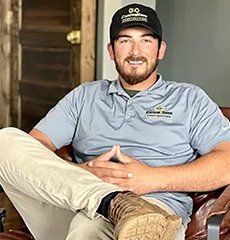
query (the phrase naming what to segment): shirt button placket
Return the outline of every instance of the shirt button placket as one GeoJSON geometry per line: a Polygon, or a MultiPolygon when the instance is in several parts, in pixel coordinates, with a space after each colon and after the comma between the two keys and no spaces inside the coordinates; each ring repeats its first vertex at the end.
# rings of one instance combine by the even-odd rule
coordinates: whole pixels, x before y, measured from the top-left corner
{"type": "Polygon", "coordinates": [[[127,113],[127,118],[130,118],[135,115],[133,107],[131,105],[133,102],[133,100],[131,99],[128,100],[127,113]]]}

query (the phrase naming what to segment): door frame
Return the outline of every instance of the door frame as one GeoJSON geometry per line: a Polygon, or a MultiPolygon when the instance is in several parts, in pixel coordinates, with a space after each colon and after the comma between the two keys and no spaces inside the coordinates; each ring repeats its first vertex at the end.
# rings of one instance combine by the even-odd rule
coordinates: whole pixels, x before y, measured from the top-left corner
{"type": "MultiPolygon", "coordinates": [[[[81,0],[81,33],[80,54],[81,58],[80,61],[80,83],[92,81],[95,79],[95,63],[96,29],[96,12],[97,0],[81,0]]],[[[21,51],[19,43],[19,36],[21,13],[21,0],[11,0],[12,23],[11,24],[11,54],[10,75],[10,113],[11,121],[7,125],[14,126],[20,128],[21,124],[21,106],[19,90],[19,80],[21,79],[21,75],[20,71],[21,67],[20,51],[21,51]]]]}

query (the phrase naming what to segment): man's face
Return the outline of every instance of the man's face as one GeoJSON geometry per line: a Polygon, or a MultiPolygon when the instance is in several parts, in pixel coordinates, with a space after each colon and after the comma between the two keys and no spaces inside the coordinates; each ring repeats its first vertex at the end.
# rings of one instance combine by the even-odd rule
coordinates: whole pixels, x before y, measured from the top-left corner
{"type": "Polygon", "coordinates": [[[158,65],[159,59],[161,59],[158,43],[158,40],[153,37],[150,30],[140,27],[133,28],[128,28],[121,31],[118,36],[114,43],[114,48],[110,50],[110,54],[111,58],[115,61],[117,71],[122,79],[127,83],[131,85],[137,84],[142,82],[148,79],[151,75],[156,74],[156,69],[158,65]]]}

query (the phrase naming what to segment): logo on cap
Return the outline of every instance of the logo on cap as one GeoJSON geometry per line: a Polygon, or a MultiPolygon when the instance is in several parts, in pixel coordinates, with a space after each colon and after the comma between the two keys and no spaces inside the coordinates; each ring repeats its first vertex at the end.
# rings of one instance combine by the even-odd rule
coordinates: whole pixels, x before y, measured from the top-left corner
{"type": "Polygon", "coordinates": [[[140,13],[140,9],[137,7],[135,8],[129,8],[128,10],[128,14],[125,14],[121,16],[121,23],[132,22],[148,22],[148,16],[145,14],[140,13]]]}
{"type": "Polygon", "coordinates": [[[140,11],[140,9],[138,8],[129,8],[129,10],[128,10],[130,14],[134,13],[138,14],[140,11]]]}

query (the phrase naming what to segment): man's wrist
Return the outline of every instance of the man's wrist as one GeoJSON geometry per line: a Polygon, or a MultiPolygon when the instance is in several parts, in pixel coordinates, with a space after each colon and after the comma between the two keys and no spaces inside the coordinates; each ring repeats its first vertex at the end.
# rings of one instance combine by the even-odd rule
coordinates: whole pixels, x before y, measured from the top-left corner
{"type": "Polygon", "coordinates": [[[146,178],[146,181],[149,182],[151,190],[151,192],[166,191],[167,191],[168,182],[168,176],[165,175],[163,167],[150,167],[150,176],[149,174],[146,178]]]}

